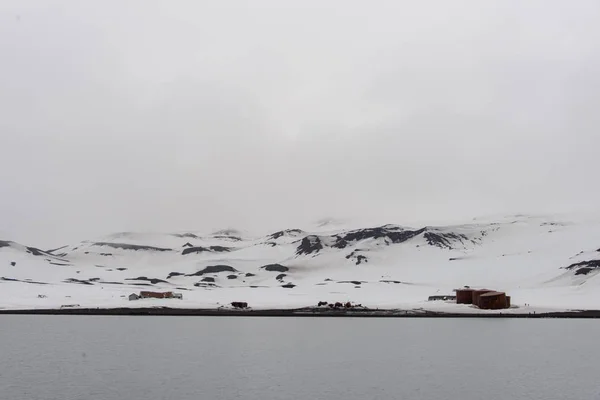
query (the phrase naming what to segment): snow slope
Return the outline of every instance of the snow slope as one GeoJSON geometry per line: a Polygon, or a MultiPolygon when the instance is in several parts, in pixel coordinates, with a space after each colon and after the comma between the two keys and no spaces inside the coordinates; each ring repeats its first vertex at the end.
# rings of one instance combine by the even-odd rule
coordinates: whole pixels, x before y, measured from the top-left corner
{"type": "Polygon", "coordinates": [[[411,228],[395,225],[351,229],[339,223],[321,222],[310,230],[290,229],[261,236],[254,236],[231,229],[211,233],[187,232],[164,234],[127,232],[48,251],[0,240],[0,308],[53,308],[73,303],[83,307],[139,307],[156,306],[214,308],[236,301],[246,301],[254,308],[288,308],[314,305],[319,301],[350,301],[374,308],[420,309],[473,312],[484,312],[468,306],[426,301],[429,295],[451,294],[453,289],[464,286],[491,288],[508,292],[517,307],[510,312],[576,309],[600,309],[600,222],[593,220],[570,220],[553,217],[517,215],[489,220],[477,220],[465,225],[415,227],[411,228]],[[183,293],[183,300],[164,300],[148,299],[129,302],[126,296],[139,290],[175,291],[183,293]]]}

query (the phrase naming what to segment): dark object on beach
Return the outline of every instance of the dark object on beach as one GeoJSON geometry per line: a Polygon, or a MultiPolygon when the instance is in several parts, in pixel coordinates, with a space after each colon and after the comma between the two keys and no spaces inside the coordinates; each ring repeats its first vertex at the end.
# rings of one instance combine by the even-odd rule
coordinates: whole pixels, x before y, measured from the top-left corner
{"type": "Polygon", "coordinates": [[[13,261],[9,264],[12,266],[16,266],[16,262],[13,261]]]}
{"type": "Polygon", "coordinates": [[[328,302],[324,301],[319,301],[318,303],[318,307],[325,306],[329,305],[328,304],[328,302]]]}
{"type": "Polygon", "coordinates": [[[242,309],[248,308],[248,303],[246,302],[233,302],[231,303],[232,307],[242,309]]]}

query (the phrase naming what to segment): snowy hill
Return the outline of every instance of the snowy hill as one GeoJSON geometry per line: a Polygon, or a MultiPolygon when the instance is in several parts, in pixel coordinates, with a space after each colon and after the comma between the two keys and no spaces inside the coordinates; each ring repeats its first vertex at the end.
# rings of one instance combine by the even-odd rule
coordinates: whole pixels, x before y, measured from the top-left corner
{"type": "Polygon", "coordinates": [[[543,309],[600,309],[600,223],[596,221],[579,221],[521,215],[488,220],[476,220],[467,225],[411,227],[388,225],[351,229],[336,221],[322,221],[311,229],[288,229],[257,236],[231,229],[205,234],[198,232],[184,232],[163,234],[126,232],[46,251],[8,241],[0,241],[0,308],[50,308],[68,304],[77,304],[83,307],[139,307],[156,306],[214,308],[234,301],[245,301],[255,308],[288,308],[314,305],[319,301],[352,301],[370,307],[438,310],[480,312],[466,306],[426,301],[429,295],[451,294],[453,289],[466,285],[492,288],[508,292],[521,312],[543,309]],[[125,296],[141,290],[174,291],[183,292],[183,300],[146,299],[130,302],[125,296]]]}

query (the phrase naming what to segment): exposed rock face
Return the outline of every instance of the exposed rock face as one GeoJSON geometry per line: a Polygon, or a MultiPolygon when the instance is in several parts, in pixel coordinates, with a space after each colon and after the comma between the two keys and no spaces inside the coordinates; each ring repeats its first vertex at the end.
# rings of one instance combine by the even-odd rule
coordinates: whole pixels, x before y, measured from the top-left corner
{"type": "Polygon", "coordinates": [[[215,282],[215,278],[211,277],[206,277],[202,278],[201,282],[209,282],[213,283],[215,282]]]}
{"type": "Polygon", "coordinates": [[[132,280],[147,281],[153,284],[162,283],[167,283],[167,281],[155,278],[148,278],[144,276],[139,276],[141,277],[133,278],[128,278],[124,280],[132,280]]]}
{"type": "Polygon", "coordinates": [[[276,232],[268,236],[271,240],[275,240],[283,236],[295,236],[303,234],[303,231],[299,229],[286,229],[288,230],[284,230],[276,232]]]}
{"type": "Polygon", "coordinates": [[[283,274],[279,274],[276,278],[276,280],[280,281],[284,281],[282,280],[288,275],[281,273],[283,274]]]}
{"type": "Polygon", "coordinates": [[[236,269],[230,266],[226,265],[217,265],[213,266],[208,266],[202,270],[192,274],[188,274],[184,276],[200,276],[206,274],[212,273],[229,272],[238,272],[236,269]]]}
{"type": "Polygon", "coordinates": [[[183,233],[181,234],[171,234],[174,236],[180,238],[189,238],[198,239],[200,238],[196,235],[192,233],[183,233]]]}
{"type": "Polygon", "coordinates": [[[66,283],[76,283],[86,285],[93,285],[93,283],[88,280],[80,280],[73,278],[69,278],[64,281],[66,283]]]}
{"type": "Polygon", "coordinates": [[[316,253],[323,249],[323,245],[321,240],[318,236],[314,235],[310,235],[303,238],[301,242],[296,251],[296,255],[306,255],[316,253]]]}
{"type": "Polygon", "coordinates": [[[35,281],[31,280],[23,280],[11,278],[4,277],[0,277],[0,281],[17,282],[26,283],[43,285],[47,285],[49,283],[35,281]]]}
{"type": "Polygon", "coordinates": [[[91,245],[101,247],[103,246],[120,249],[137,251],[140,250],[144,250],[159,251],[163,252],[168,251],[173,251],[169,248],[164,248],[151,246],[147,246],[130,244],[121,243],[103,242],[96,242],[91,245]]]}
{"type": "Polygon", "coordinates": [[[276,272],[285,272],[289,271],[289,268],[285,266],[278,264],[270,264],[262,267],[260,268],[267,271],[276,272]]]}
{"type": "Polygon", "coordinates": [[[242,239],[241,237],[228,235],[214,235],[211,237],[218,239],[222,239],[232,241],[241,241],[242,239]]]}
{"type": "Polygon", "coordinates": [[[423,228],[415,231],[409,230],[404,230],[403,228],[391,225],[386,225],[381,227],[363,229],[351,231],[343,235],[336,236],[336,243],[331,247],[340,248],[345,248],[351,243],[369,239],[377,239],[382,238],[386,239],[386,242],[393,243],[402,243],[424,232],[427,228],[423,228]]]}
{"type": "Polygon", "coordinates": [[[449,233],[442,233],[426,232],[423,236],[427,241],[429,245],[434,246],[441,248],[445,248],[450,250],[454,249],[453,244],[454,242],[458,242],[463,243],[468,240],[467,236],[463,234],[449,233]]]}
{"type": "Polygon", "coordinates": [[[578,263],[572,264],[565,268],[569,270],[575,270],[575,275],[586,275],[591,272],[597,269],[600,269],[600,260],[590,260],[588,261],[583,261],[578,263]]]}
{"type": "Polygon", "coordinates": [[[231,251],[231,248],[222,246],[215,246],[203,247],[200,246],[196,247],[190,247],[186,248],[182,251],[182,255],[193,254],[191,253],[213,252],[227,252],[231,251]]]}
{"type": "MultiPolygon", "coordinates": [[[[364,240],[373,239],[384,239],[385,244],[393,244],[402,243],[426,232],[427,228],[415,230],[407,230],[401,227],[390,225],[374,228],[370,228],[348,231],[348,232],[327,237],[321,237],[314,235],[305,236],[296,251],[296,255],[303,255],[319,253],[324,247],[326,243],[333,248],[339,249],[343,249],[364,240]],[[325,243],[323,239],[326,239],[325,243]],[[333,242],[333,244],[328,243],[333,242]]],[[[358,264],[367,262],[366,256],[358,256],[353,260],[358,264]]]]}
{"type": "Polygon", "coordinates": [[[346,259],[354,261],[356,265],[359,265],[363,263],[367,263],[369,259],[365,256],[361,254],[358,254],[363,251],[361,250],[355,250],[348,255],[347,254],[346,259]]]}
{"type": "Polygon", "coordinates": [[[200,287],[208,289],[214,288],[218,288],[219,286],[213,283],[207,282],[198,282],[193,285],[196,287],[200,287]]]}

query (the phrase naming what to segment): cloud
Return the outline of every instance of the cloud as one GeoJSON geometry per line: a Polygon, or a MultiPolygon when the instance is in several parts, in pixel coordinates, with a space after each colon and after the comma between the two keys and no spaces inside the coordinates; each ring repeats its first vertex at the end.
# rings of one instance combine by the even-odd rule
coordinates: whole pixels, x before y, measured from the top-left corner
{"type": "Polygon", "coordinates": [[[581,1],[566,8],[562,2],[444,2],[409,5],[390,1],[367,5],[357,1],[284,3],[275,1],[200,4],[196,2],[100,2],[81,4],[59,1],[41,4],[6,1],[0,5],[0,47],[3,53],[0,100],[0,205],[2,234],[24,242],[59,244],[121,230],[208,230],[229,225],[259,230],[299,225],[327,216],[363,218],[389,222],[465,218],[484,213],[570,211],[595,208],[600,198],[595,179],[595,150],[600,144],[600,118],[595,107],[600,101],[598,3],[581,1]]]}

